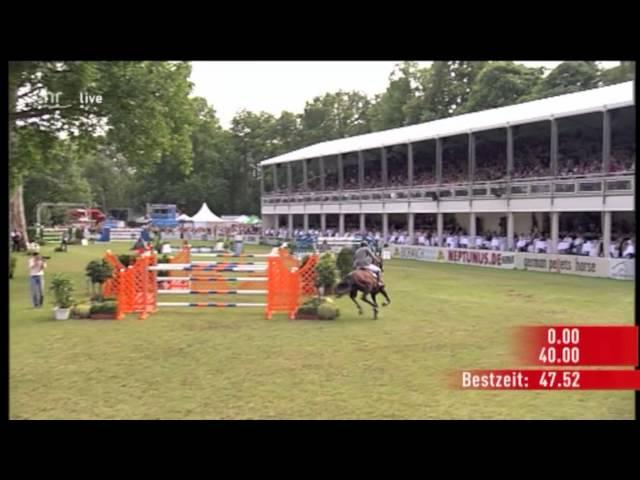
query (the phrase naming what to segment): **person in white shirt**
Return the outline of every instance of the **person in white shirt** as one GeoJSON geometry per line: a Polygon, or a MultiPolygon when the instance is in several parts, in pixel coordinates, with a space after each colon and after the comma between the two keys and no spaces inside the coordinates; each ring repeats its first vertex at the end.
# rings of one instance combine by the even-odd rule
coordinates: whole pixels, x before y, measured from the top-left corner
{"type": "Polygon", "coordinates": [[[398,243],[402,245],[404,245],[406,242],[406,237],[401,233],[398,239],[398,243]]]}
{"type": "Polygon", "coordinates": [[[497,236],[493,236],[490,243],[492,251],[493,250],[499,250],[500,246],[499,238],[497,236]]]}
{"type": "Polygon", "coordinates": [[[535,249],[536,253],[547,253],[547,243],[544,237],[542,237],[536,241],[535,249]]]}
{"type": "Polygon", "coordinates": [[[609,248],[609,256],[614,258],[618,258],[619,256],[619,252],[618,245],[614,242],[612,241],[609,248]]]}
{"type": "Polygon", "coordinates": [[[445,244],[447,248],[454,248],[454,242],[453,235],[450,233],[448,233],[446,238],[445,240],[445,244]]]}
{"type": "Polygon", "coordinates": [[[426,244],[426,238],[424,234],[425,233],[421,233],[418,238],[418,244],[422,246],[425,246],[426,244]]]}
{"type": "Polygon", "coordinates": [[[592,239],[588,239],[582,246],[581,253],[581,255],[588,256],[592,255],[594,248],[594,246],[591,240],[592,239]]]}
{"type": "Polygon", "coordinates": [[[582,236],[580,235],[579,234],[573,243],[574,245],[574,253],[578,255],[582,254],[581,253],[582,245],[584,244],[584,240],[582,236]]]}
{"type": "Polygon", "coordinates": [[[465,235],[461,235],[460,238],[459,243],[461,248],[469,248],[469,240],[467,236],[465,235]]]}
{"type": "Polygon", "coordinates": [[[481,235],[477,235],[475,239],[476,248],[478,249],[482,249],[483,248],[484,240],[482,236],[481,235]]]}
{"type": "Polygon", "coordinates": [[[516,247],[517,251],[521,252],[525,251],[525,248],[527,244],[527,241],[523,234],[520,236],[519,236],[516,243],[516,247]]]}
{"type": "Polygon", "coordinates": [[[635,258],[635,251],[634,244],[633,240],[629,240],[626,244],[626,245],[623,252],[623,257],[626,258],[631,259],[635,258]]]}
{"type": "Polygon", "coordinates": [[[34,308],[39,308],[43,306],[44,298],[44,270],[46,267],[46,263],[43,258],[39,253],[33,253],[28,262],[28,266],[30,278],[30,290],[32,303],[34,308]]]}

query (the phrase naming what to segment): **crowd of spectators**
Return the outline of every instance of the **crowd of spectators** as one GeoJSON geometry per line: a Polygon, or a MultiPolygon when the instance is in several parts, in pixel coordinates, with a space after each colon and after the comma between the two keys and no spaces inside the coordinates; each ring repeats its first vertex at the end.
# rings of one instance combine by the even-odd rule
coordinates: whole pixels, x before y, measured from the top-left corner
{"type": "MultiPolygon", "coordinates": [[[[501,251],[514,251],[532,253],[550,253],[552,249],[550,236],[546,233],[534,230],[528,234],[522,233],[514,235],[513,247],[509,250],[507,237],[495,231],[486,232],[473,238],[462,228],[445,229],[440,243],[435,229],[420,229],[415,231],[412,240],[407,229],[392,229],[386,237],[378,230],[369,230],[361,233],[358,229],[347,229],[342,236],[338,230],[330,228],[323,231],[319,229],[293,229],[293,239],[301,236],[324,237],[337,237],[347,239],[358,239],[364,237],[372,238],[383,244],[397,245],[438,246],[450,248],[471,248],[483,250],[501,251]]],[[[604,257],[602,238],[597,234],[572,234],[563,232],[559,237],[557,248],[557,254],[577,255],[599,257],[604,257]]],[[[610,244],[609,256],[613,258],[635,258],[635,237],[621,235],[612,237],[610,244]]],[[[267,229],[263,232],[263,236],[284,239],[289,238],[287,227],[277,229],[267,229]]]]}
{"type": "MultiPolygon", "coordinates": [[[[557,177],[573,177],[602,173],[602,156],[600,148],[597,144],[587,145],[575,140],[575,143],[565,142],[558,152],[557,177]]],[[[552,173],[549,155],[549,146],[545,144],[522,144],[514,153],[514,162],[511,174],[512,179],[539,178],[549,177],[552,173]]],[[[476,164],[474,174],[474,182],[496,181],[506,179],[508,174],[506,154],[500,148],[493,151],[482,151],[476,157],[476,164]]],[[[468,162],[467,156],[453,150],[443,151],[442,184],[465,183],[469,181],[468,162]]],[[[635,151],[633,147],[625,146],[612,149],[608,170],[610,174],[635,171],[635,151]]],[[[402,162],[394,161],[389,167],[387,174],[387,186],[397,188],[409,185],[407,168],[402,162]]],[[[414,164],[413,185],[434,185],[437,181],[434,165],[414,164]]],[[[374,166],[369,162],[366,166],[363,188],[371,189],[383,187],[382,170],[374,166]]],[[[344,166],[343,187],[346,191],[360,189],[358,165],[344,166]]],[[[293,187],[295,192],[316,191],[320,188],[320,179],[316,176],[308,182],[306,189],[302,181],[296,182],[293,187]]],[[[329,191],[338,189],[339,184],[337,171],[328,171],[324,177],[325,189],[329,191]]],[[[286,188],[281,184],[277,192],[286,193],[286,188]]]]}

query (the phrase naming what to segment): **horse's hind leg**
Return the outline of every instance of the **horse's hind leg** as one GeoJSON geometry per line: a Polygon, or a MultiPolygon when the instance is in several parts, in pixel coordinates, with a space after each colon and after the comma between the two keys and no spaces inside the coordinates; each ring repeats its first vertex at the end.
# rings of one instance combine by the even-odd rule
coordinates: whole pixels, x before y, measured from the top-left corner
{"type": "Polygon", "coordinates": [[[357,290],[352,290],[350,293],[350,297],[353,302],[357,307],[358,308],[358,312],[361,316],[363,313],[362,308],[359,303],[358,303],[356,298],[357,296],[357,290]]]}
{"type": "Polygon", "coordinates": [[[389,297],[384,287],[382,287],[379,292],[383,295],[386,301],[382,303],[382,306],[386,306],[390,304],[391,302],[389,297]]]}

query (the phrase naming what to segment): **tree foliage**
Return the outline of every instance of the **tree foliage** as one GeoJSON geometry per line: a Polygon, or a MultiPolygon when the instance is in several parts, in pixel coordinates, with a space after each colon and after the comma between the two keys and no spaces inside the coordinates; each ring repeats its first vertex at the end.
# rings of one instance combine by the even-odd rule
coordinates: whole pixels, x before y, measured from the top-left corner
{"type": "Polygon", "coordinates": [[[9,117],[11,210],[12,228],[26,229],[25,213],[31,222],[38,201],[92,202],[103,208],[131,208],[141,212],[147,202],[176,203],[188,212],[194,212],[204,200],[219,214],[255,214],[260,212],[260,161],[312,144],[472,112],[633,80],[636,62],[623,62],[613,69],[603,70],[594,62],[563,62],[550,72],[506,61],[436,61],[424,69],[414,62],[400,62],[390,74],[387,88],[373,99],[358,91],[334,91],[310,99],[299,114],[283,111],[277,116],[263,112],[239,111],[228,130],[221,126],[213,107],[204,99],[192,96],[191,67],[187,62],[13,62],[9,64],[9,117]],[[102,103],[79,103],[79,92],[102,96],[102,103]],[[58,104],[52,109],[50,93],[58,93],[58,104]]]}

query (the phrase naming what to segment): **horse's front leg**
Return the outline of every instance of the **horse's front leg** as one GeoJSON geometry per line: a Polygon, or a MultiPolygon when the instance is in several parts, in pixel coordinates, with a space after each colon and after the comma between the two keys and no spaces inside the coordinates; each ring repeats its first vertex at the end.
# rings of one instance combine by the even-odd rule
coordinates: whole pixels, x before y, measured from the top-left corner
{"type": "Polygon", "coordinates": [[[380,293],[383,295],[386,301],[382,304],[383,307],[389,305],[391,302],[389,297],[384,287],[382,287],[379,292],[380,293]]]}
{"type": "Polygon", "coordinates": [[[362,308],[359,303],[358,303],[356,298],[357,296],[357,290],[352,290],[350,293],[350,297],[351,299],[358,309],[358,312],[361,316],[363,313],[362,308]]]}
{"type": "Polygon", "coordinates": [[[361,299],[362,300],[372,306],[374,311],[374,319],[377,319],[378,311],[378,307],[377,303],[375,303],[375,296],[374,298],[372,294],[372,297],[374,300],[373,302],[367,299],[366,297],[369,292],[363,292],[361,299]]]}

